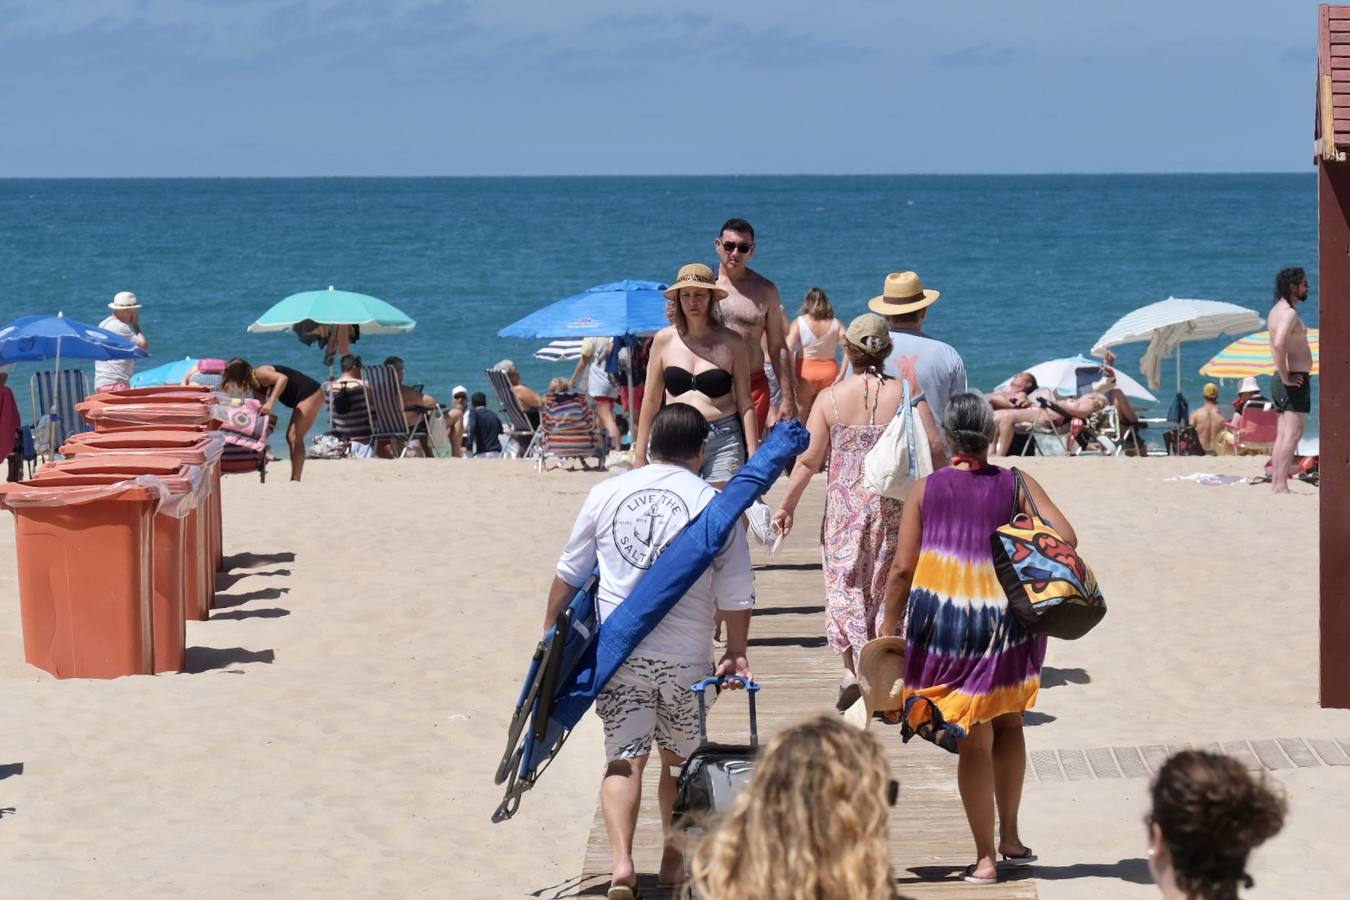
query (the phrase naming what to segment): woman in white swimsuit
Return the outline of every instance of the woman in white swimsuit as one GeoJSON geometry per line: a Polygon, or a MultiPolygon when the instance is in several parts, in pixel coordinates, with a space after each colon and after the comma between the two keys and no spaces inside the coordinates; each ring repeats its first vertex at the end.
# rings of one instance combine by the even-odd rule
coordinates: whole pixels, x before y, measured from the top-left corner
{"type": "Polygon", "coordinates": [[[788,346],[796,356],[796,370],[800,413],[803,421],[809,421],[810,409],[815,396],[839,379],[841,371],[837,358],[844,327],[836,317],[827,295],[821,288],[813,287],[806,294],[800,314],[790,326],[787,337],[788,346]]]}

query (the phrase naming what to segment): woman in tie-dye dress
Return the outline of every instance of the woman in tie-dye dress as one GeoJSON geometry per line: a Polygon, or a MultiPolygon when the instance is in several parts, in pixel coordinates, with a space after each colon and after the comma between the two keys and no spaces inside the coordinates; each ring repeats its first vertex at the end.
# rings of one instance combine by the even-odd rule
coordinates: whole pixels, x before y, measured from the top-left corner
{"type": "MultiPolygon", "coordinates": [[[[958,785],[976,845],[977,861],[962,874],[968,882],[993,884],[999,866],[1030,864],[1036,857],[1020,840],[1017,818],[1026,766],[1021,714],[1037,700],[1046,638],[1029,635],[1011,612],[992,563],[991,534],[1011,518],[1016,484],[1012,470],[988,464],[987,452],[995,431],[992,408],[978,393],[954,395],[944,411],[942,429],[952,453],[950,466],[915,484],[905,502],[897,552],[887,584],[882,635],[904,621],[905,649],[901,720],[904,741],[916,734],[959,756],[958,785]]],[[[1071,545],[1077,545],[1074,530],[1040,486],[1023,473],[1037,507],[1071,545]]]]}

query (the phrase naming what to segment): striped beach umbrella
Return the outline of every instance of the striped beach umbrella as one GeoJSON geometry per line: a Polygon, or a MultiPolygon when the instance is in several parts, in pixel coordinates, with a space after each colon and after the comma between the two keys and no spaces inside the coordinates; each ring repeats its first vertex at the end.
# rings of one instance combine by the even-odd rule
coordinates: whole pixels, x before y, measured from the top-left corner
{"type": "MultiPolygon", "coordinates": [[[[1224,379],[1231,378],[1238,379],[1250,376],[1273,375],[1276,371],[1271,350],[1271,333],[1267,330],[1248,335],[1230,344],[1212,358],[1199,370],[1202,375],[1224,379]]],[[[1312,354],[1312,375],[1318,375],[1320,370],[1320,334],[1318,328],[1310,328],[1307,335],[1312,354]]]]}
{"type": "Polygon", "coordinates": [[[563,339],[553,341],[533,353],[534,358],[554,362],[580,359],[583,339],[563,339]]]}

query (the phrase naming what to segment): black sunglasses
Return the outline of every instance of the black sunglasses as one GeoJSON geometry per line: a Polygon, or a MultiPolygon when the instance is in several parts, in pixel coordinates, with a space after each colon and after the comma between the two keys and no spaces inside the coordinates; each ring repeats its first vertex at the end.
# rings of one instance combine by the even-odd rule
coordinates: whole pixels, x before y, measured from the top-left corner
{"type": "Polygon", "coordinates": [[[749,242],[743,242],[739,243],[723,240],[720,243],[723,249],[729,253],[739,251],[742,255],[749,254],[752,250],[754,245],[749,242]]]}
{"type": "Polygon", "coordinates": [[[897,803],[900,785],[897,780],[893,779],[889,781],[887,793],[887,799],[889,807],[894,807],[897,803]]]}

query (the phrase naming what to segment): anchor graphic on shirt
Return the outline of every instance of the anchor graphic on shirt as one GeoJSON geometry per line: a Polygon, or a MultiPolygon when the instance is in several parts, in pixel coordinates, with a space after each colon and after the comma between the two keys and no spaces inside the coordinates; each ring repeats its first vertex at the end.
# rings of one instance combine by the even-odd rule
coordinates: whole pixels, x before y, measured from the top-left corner
{"type": "Polygon", "coordinates": [[[646,518],[648,526],[647,532],[645,537],[637,534],[634,535],[643,545],[648,547],[652,546],[656,523],[660,517],[658,511],[654,508],[650,508],[638,518],[646,518]]]}

